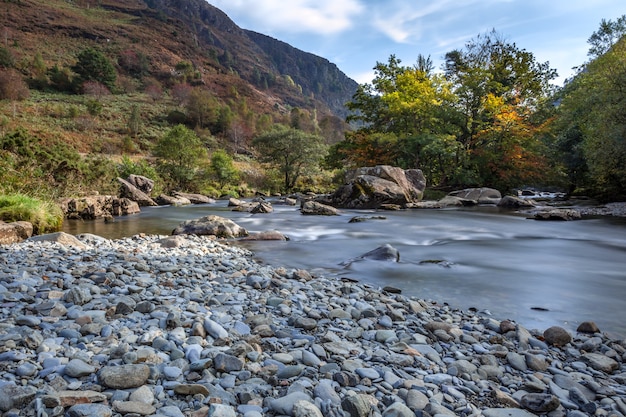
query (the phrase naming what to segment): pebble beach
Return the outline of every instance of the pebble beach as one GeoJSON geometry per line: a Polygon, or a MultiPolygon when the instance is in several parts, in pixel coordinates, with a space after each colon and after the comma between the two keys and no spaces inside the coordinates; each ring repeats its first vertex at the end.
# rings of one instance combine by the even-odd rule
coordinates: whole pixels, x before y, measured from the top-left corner
{"type": "Polygon", "coordinates": [[[94,235],[66,236],[58,242],[30,240],[0,247],[0,416],[56,416],[261,417],[265,416],[326,417],[373,417],[470,416],[500,417],[551,416],[626,416],[626,340],[610,338],[591,322],[583,323],[575,334],[556,326],[546,329],[526,329],[523,323],[458,310],[430,301],[407,297],[391,289],[373,288],[353,281],[318,276],[307,271],[260,265],[250,251],[216,238],[188,235],[168,236],[140,235],[112,241],[94,235]]]}

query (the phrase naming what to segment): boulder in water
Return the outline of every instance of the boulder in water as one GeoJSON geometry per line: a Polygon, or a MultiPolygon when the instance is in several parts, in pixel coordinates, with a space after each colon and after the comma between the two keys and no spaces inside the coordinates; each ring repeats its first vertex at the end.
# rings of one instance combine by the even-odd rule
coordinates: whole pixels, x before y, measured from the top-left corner
{"type": "Polygon", "coordinates": [[[382,205],[397,205],[401,206],[421,200],[426,184],[426,180],[421,170],[414,169],[406,170],[386,165],[371,167],[364,167],[346,173],[346,183],[331,195],[318,201],[335,207],[363,209],[378,208],[382,205]]]}
{"type": "Polygon", "coordinates": [[[210,215],[198,219],[185,221],[178,226],[172,233],[174,235],[186,234],[201,235],[213,235],[222,238],[234,238],[247,236],[248,232],[243,228],[231,220],[215,215],[210,215]]]}

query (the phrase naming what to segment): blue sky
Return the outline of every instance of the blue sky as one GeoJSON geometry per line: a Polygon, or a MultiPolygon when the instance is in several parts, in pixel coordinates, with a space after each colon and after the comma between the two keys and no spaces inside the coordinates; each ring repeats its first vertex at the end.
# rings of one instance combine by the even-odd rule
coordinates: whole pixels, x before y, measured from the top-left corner
{"type": "Polygon", "coordinates": [[[225,12],[238,26],[274,37],[302,50],[324,57],[334,63],[346,74],[360,83],[371,82],[376,62],[385,62],[393,53],[406,65],[415,64],[418,54],[429,55],[439,69],[445,53],[463,47],[466,42],[480,34],[494,29],[519,47],[533,53],[538,62],[547,62],[560,73],[555,83],[559,85],[575,72],[571,68],[582,64],[587,60],[588,38],[598,28],[602,18],[613,20],[626,13],[626,3],[621,0],[378,0],[208,0],[208,2],[225,12]]]}

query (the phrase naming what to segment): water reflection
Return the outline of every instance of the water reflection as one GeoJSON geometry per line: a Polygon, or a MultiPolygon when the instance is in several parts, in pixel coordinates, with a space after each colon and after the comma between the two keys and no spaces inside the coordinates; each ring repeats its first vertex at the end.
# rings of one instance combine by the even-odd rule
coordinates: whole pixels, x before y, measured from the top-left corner
{"type": "Polygon", "coordinates": [[[339,217],[300,216],[297,207],[275,206],[274,214],[253,214],[229,211],[224,201],[213,205],[146,208],[140,214],[117,218],[115,223],[67,221],[64,230],[69,233],[92,233],[111,238],[116,238],[141,233],[169,234],[182,221],[212,214],[228,217],[251,232],[277,230],[290,237],[290,242],[245,242],[264,263],[315,270],[328,274],[353,278],[377,287],[389,285],[402,289],[403,294],[446,303],[457,308],[487,310],[498,319],[510,318],[532,328],[544,329],[559,324],[573,331],[581,321],[593,320],[604,330],[626,337],[626,324],[616,313],[623,309],[626,296],[626,274],[624,267],[626,248],[626,221],[622,219],[597,219],[572,222],[539,222],[492,208],[383,212],[343,211],[339,217]],[[370,261],[356,262],[346,269],[339,264],[388,243],[400,250],[400,263],[393,264],[370,261]],[[382,214],[387,219],[348,223],[350,217],[382,214]]]}

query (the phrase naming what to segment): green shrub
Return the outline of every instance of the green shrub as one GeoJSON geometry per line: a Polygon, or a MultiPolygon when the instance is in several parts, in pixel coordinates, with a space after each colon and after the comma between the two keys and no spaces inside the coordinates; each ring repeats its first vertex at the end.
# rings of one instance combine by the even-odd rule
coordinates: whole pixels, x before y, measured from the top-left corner
{"type": "Polygon", "coordinates": [[[58,231],[62,225],[64,216],[60,207],[50,200],[44,200],[30,197],[23,194],[13,194],[11,195],[0,195],[0,219],[7,222],[23,221],[30,222],[33,226],[34,234],[41,234],[58,231]]]}

